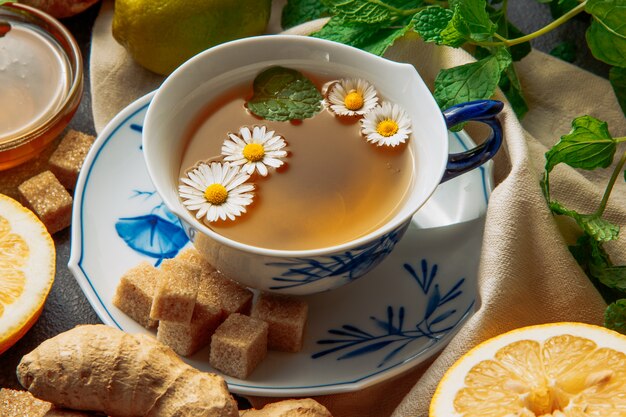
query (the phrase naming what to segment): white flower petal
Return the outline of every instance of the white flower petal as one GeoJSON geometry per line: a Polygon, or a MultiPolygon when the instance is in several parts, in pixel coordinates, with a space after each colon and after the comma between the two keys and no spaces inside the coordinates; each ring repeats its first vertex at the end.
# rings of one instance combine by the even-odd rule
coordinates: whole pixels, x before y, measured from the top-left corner
{"type": "Polygon", "coordinates": [[[263,176],[267,176],[268,172],[268,170],[265,164],[261,161],[256,163],[256,169],[259,173],[259,174],[263,176]]]}
{"type": "Polygon", "coordinates": [[[215,161],[209,165],[203,164],[187,173],[187,177],[180,178],[179,193],[183,205],[189,210],[195,213],[196,218],[200,219],[204,218],[209,222],[228,219],[234,220],[238,216],[246,211],[244,207],[252,203],[254,195],[254,185],[245,182],[250,178],[238,165],[238,161],[232,164],[228,162],[220,163],[215,161]],[[228,192],[225,203],[219,205],[215,205],[208,202],[204,195],[206,187],[199,189],[197,182],[209,185],[217,183],[223,185],[228,192]]]}
{"type": "Polygon", "coordinates": [[[245,127],[242,127],[240,130],[240,136],[244,141],[247,145],[248,142],[249,144],[252,137],[252,133],[249,128],[245,127]]]}
{"type": "Polygon", "coordinates": [[[263,161],[265,165],[275,168],[277,168],[283,165],[284,163],[283,161],[276,158],[266,157],[263,161]]]}

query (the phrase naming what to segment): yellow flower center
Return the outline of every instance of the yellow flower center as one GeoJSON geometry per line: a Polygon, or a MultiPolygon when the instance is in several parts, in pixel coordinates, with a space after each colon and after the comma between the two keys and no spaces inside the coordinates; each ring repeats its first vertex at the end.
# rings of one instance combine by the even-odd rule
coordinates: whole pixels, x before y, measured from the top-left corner
{"type": "Polygon", "coordinates": [[[364,99],[361,93],[354,90],[352,90],[345,96],[344,101],[345,107],[349,110],[353,111],[358,110],[362,108],[364,104],[364,99]]]}
{"type": "Polygon", "coordinates": [[[263,145],[256,143],[250,143],[245,146],[243,150],[243,155],[248,161],[253,162],[257,162],[262,160],[265,154],[265,151],[263,145]]]}
{"type": "Polygon", "coordinates": [[[203,194],[208,202],[214,205],[220,205],[224,203],[227,199],[228,195],[228,191],[226,189],[222,184],[215,183],[208,186],[203,194]]]}
{"type": "Polygon", "coordinates": [[[389,119],[381,120],[377,125],[376,130],[381,136],[388,137],[392,136],[398,132],[399,127],[397,123],[393,120],[389,119]]]}

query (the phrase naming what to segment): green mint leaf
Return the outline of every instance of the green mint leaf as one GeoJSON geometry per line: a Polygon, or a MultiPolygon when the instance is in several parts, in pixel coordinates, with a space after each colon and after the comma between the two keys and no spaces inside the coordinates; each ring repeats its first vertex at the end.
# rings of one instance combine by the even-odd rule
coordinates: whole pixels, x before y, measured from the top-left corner
{"type": "Polygon", "coordinates": [[[626,299],[621,299],[609,305],[605,311],[604,326],[619,333],[626,334],[626,299]]]}
{"type": "Polygon", "coordinates": [[[284,121],[309,118],[313,116],[321,110],[321,102],[323,98],[313,83],[296,70],[276,66],[265,70],[256,77],[253,84],[253,97],[248,101],[247,106],[252,113],[267,120],[278,121],[284,121]]]}
{"type": "Polygon", "coordinates": [[[564,61],[571,63],[575,61],[577,49],[576,44],[570,41],[563,41],[557,45],[550,51],[550,55],[554,56],[564,61]]]}
{"type": "Polygon", "coordinates": [[[607,123],[590,116],[582,116],[572,120],[572,129],[569,134],[562,136],[560,140],[545,154],[546,160],[545,170],[549,172],[559,163],[565,163],[571,167],[591,170],[599,167],[606,168],[612,163],[616,147],[616,143],[609,133],[607,123]]]}
{"type": "Polygon", "coordinates": [[[434,95],[440,107],[444,109],[453,105],[469,101],[489,98],[493,95],[500,80],[501,74],[511,63],[511,57],[508,51],[504,48],[500,48],[495,51],[494,55],[487,57],[475,62],[440,71],[435,80],[435,88],[434,95]]]}
{"type": "Polygon", "coordinates": [[[608,267],[602,268],[595,273],[600,282],[610,288],[616,289],[626,293],[626,266],[612,266],[608,267]]]}
{"type": "Polygon", "coordinates": [[[611,303],[624,297],[624,292],[616,289],[608,287],[601,282],[599,277],[604,269],[613,267],[609,256],[602,246],[602,243],[598,242],[588,235],[584,233],[578,240],[575,245],[568,247],[571,253],[606,302],[611,303]]]}
{"type": "Polygon", "coordinates": [[[623,113],[626,114],[626,68],[622,67],[612,67],[609,73],[609,79],[619,103],[623,113]]]}
{"type": "Polygon", "coordinates": [[[377,25],[373,25],[345,22],[339,17],[333,16],[320,30],[311,34],[311,36],[319,38],[333,41],[356,47],[361,44],[366,43],[373,33],[381,28],[377,25]]]}
{"type": "Polygon", "coordinates": [[[465,44],[467,40],[463,34],[457,30],[451,20],[447,25],[440,33],[441,42],[439,43],[442,45],[446,45],[452,47],[457,48],[465,44]]]}
{"type": "Polygon", "coordinates": [[[429,7],[416,14],[413,19],[414,30],[427,42],[433,42],[437,44],[444,44],[441,33],[448,25],[453,15],[453,11],[437,6],[432,7],[429,7]]]}
{"type": "Polygon", "coordinates": [[[322,0],[325,6],[329,8],[332,14],[338,16],[347,22],[370,23],[376,24],[379,23],[390,23],[407,15],[405,11],[420,5],[421,1],[412,0],[408,1],[390,0],[385,1],[379,0],[322,0]]]}
{"type": "Polygon", "coordinates": [[[467,39],[479,42],[489,40],[496,31],[497,27],[490,19],[486,8],[487,6],[486,0],[457,0],[452,3],[453,16],[444,32],[444,38],[451,35],[447,32],[453,29],[467,39]]]}
{"type": "Polygon", "coordinates": [[[499,87],[503,92],[507,98],[518,118],[522,119],[528,111],[529,109],[528,105],[522,92],[522,88],[513,64],[510,64],[502,74],[499,84],[499,87]]]}
{"type": "Polygon", "coordinates": [[[623,0],[588,0],[585,7],[586,12],[593,16],[593,21],[586,33],[587,42],[592,53],[596,58],[613,66],[626,67],[626,24],[626,2],[623,0]]]}
{"type": "Polygon", "coordinates": [[[404,18],[396,23],[393,28],[389,28],[382,25],[377,25],[361,23],[347,23],[343,19],[336,17],[332,17],[326,25],[319,31],[312,34],[312,36],[333,41],[342,43],[362,49],[377,55],[382,55],[389,46],[393,44],[395,40],[403,35],[411,29],[411,17],[404,18]]]}
{"type": "Polygon", "coordinates": [[[285,29],[322,17],[329,16],[330,12],[329,8],[322,4],[322,0],[289,0],[282,10],[281,21],[281,26],[285,29]]]}
{"type": "Polygon", "coordinates": [[[399,22],[395,27],[385,28],[372,32],[372,36],[368,38],[366,42],[359,47],[373,54],[381,56],[397,39],[405,35],[410,30],[413,28],[409,18],[404,22],[399,22]]]}
{"type": "Polygon", "coordinates": [[[598,242],[605,242],[617,239],[619,235],[620,227],[604,219],[596,214],[581,214],[573,210],[569,210],[557,201],[551,201],[549,204],[551,211],[555,214],[568,216],[574,219],[580,228],[588,235],[598,242]]]}
{"type": "Polygon", "coordinates": [[[619,235],[620,227],[596,215],[579,215],[577,222],[585,232],[594,238],[597,242],[606,242],[617,239],[619,235]]]}

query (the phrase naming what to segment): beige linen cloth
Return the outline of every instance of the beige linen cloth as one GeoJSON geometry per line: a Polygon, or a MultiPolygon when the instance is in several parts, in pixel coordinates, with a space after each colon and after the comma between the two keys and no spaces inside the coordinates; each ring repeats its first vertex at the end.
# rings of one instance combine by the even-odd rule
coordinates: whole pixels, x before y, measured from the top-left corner
{"type": "MultiPolygon", "coordinates": [[[[399,377],[354,393],[323,396],[316,399],[326,405],[336,417],[353,416],[397,416],[426,417],[431,397],[444,372],[467,350],[481,341],[506,331],[523,326],[548,322],[573,321],[602,324],[605,304],[568,251],[565,241],[573,239],[571,227],[559,226],[548,210],[539,186],[540,175],[543,171],[545,150],[570,130],[570,122],[576,116],[588,114],[607,121],[613,136],[626,136],[626,120],[619,109],[608,81],[543,53],[534,51],[516,65],[531,109],[521,123],[507,105],[502,115],[505,142],[496,159],[496,187],[491,196],[488,208],[479,273],[479,291],[481,302],[478,310],[437,358],[399,377]]],[[[126,105],[158,86],[162,79],[138,67],[110,35],[112,5],[106,2],[95,25],[91,59],[91,76],[94,119],[98,131],[126,105]]],[[[396,42],[386,54],[387,58],[413,64],[430,87],[439,69],[468,62],[474,59],[463,51],[423,43],[415,36],[409,36],[396,42]]],[[[595,210],[612,169],[581,173],[571,169],[557,167],[552,180],[553,193],[570,207],[588,212],[595,210]]],[[[607,213],[610,219],[626,228],[626,187],[621,175],[611,197],[607,213]]],[[[615,264],[626,264],[626,240],[623,235],[619,242],[608,245],[615,264]]],[[[307,34],[324,23],[317,21],[293,29],[290,33],[307,34]]],[[[250,398],[255,407],[274,399],[250,398]]],[[[274,13],[270,31],[277,32],[277,13],[274,13]]]]}

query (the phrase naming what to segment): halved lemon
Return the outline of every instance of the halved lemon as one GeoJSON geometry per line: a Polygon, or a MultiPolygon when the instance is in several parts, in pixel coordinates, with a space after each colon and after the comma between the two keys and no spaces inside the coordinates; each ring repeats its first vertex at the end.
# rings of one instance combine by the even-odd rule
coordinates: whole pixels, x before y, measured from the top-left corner
{"type": "Polygon", "coordinates": [[[579,323],[554,323],[521,328],[485,341],[460,358],[447,372],[439,384],[430,405],[430,417],[626,417],[626,336],[602,327],[579,323]]]}
{"type": "Polygon", "coordinates": [[[36,321],[40,314],[53,282],[55,274],[55,248],[52,238],[40,220],[29,210],[11,198],[0,193],[0,353],[4,352],[25,334],[36,321]]]}

